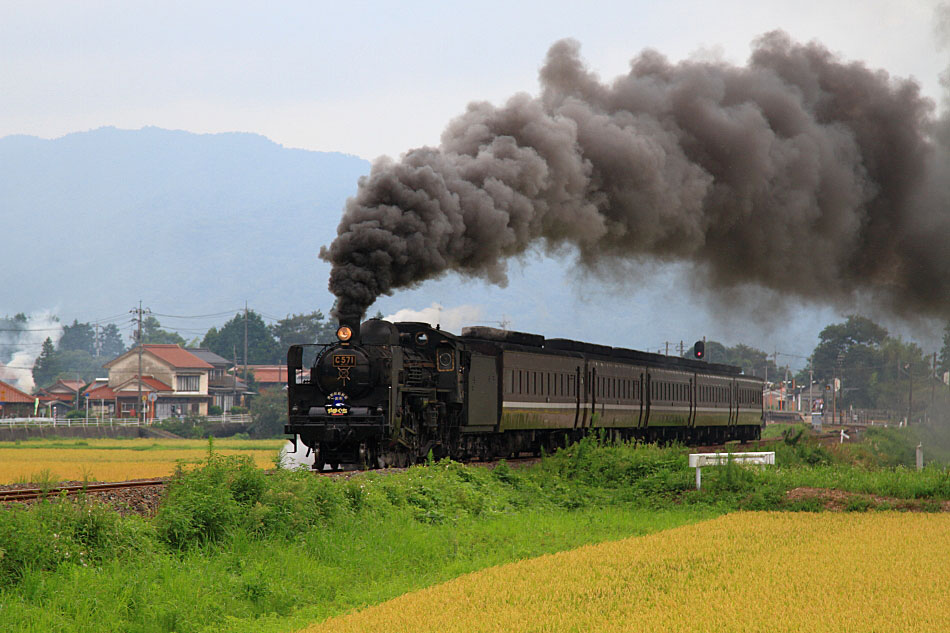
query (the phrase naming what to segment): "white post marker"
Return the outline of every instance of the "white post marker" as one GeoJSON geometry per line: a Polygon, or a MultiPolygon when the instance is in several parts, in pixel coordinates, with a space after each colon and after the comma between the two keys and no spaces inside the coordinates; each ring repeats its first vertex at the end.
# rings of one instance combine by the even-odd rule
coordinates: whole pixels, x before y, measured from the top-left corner
{"type": "Polygon", "coordinates": [[[846,438],[847,439],[850,439],[850,436],[844,431],[843,427],[840,431],[840,439],[839,444],[844,442],[846,438]]]}
{"type": "Polygon", "coordinates": [[[696,489],[701,490],[701,468],[705,466],[721,465],[730,463],[743,464],[775,465],[775,452],[753,452],[731,453],[707,453],[689,454],[689,467],[696,469],[696,489]]]}

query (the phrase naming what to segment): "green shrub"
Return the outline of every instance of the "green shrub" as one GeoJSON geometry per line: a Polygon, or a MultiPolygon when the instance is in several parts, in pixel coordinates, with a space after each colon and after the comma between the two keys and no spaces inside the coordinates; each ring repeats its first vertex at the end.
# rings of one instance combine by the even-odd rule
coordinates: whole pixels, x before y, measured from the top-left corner
{"type": "Polygon", "coordinates": [[[183,549],[197,544],[216,541],[244,524],[250,508],[261,499],[266,487],[264,472],[257,468],[250,457],[242,455],[224,457],[209,451],[209,456],[201,468],[185,472],[180,464],[166,490],[166,495],[156,517],[156,527],[161,538],[174,548],[183,549]]]}
{"type": "Polygon", "coordinates": [[[145,521],[136,517],[123,518],[110,507],[83,498],[69,499],[64,497],[40,501],[32,507],[13,506],[0,511],[0,586],[18,582],[27,570],[52,571],[65,564],[87,566],[128,553],[152,548],[154,544],[154,531],[145,521]]]}

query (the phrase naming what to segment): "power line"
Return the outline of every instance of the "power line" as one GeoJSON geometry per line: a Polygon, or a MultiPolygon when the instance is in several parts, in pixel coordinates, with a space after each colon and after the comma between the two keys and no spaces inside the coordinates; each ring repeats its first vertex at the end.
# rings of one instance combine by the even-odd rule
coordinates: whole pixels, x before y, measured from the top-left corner
{"type": "Polygon", "coordinates": [[[244,309],[240,308],[217,313],[200,315],[176,315],[153,312],[152,315],[169,318],[188,319],[210,318],[217,317],[227,316],[231,314],[238,314],[244,309]]]}
{"type": "Polygon", "coordinates": [[[59,331],[63,329],[63,326],[53,328],[0,328],[0,332],[38,332],[59,331]]]}

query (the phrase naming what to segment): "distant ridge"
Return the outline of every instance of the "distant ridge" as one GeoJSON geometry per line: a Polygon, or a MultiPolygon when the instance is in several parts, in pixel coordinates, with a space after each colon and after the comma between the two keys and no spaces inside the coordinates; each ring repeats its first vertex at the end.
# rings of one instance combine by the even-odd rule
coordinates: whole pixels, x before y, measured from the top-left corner
{"type": "Polygon", "coordinates": [[[0,138],[0,210],[4,231],[1,312],[52,308],[67,318],[73,315],[89,318],[126,311],[138,299],[158,305],[215,311],[248,301],[282,313],[330,307],[324,265],[317,257],[319,246],[333,240],[345,199],[355,192],[358,178],[369,171],[369,162],[351,155],[288,149],[260,135],[247,133],[200,134],[150,127],[132,131],[106,127],[50,139],[19,135],[0,138]]]}

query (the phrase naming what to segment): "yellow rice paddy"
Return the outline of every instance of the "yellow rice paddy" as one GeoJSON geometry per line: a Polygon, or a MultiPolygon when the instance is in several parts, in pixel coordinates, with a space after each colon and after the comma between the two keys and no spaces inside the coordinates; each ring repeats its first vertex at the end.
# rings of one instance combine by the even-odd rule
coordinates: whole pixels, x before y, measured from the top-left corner
{"type": "MultiPolygon", "coordinates": [[[[25,441],[15,445],[6,443],[0,444],[0,483],[76,480],[116,481],[167,476],[173,473],[178,462],[197,463],[207,456],[208,444],[207,440],[176,440],[136,438],[128,439],[49,440],[25,441]]],[[[224,455],[244,454],[250,456],[261,468],[273,468],[276,453],[286,443],[281,440],[244,440],[222,439],[214,442],[215,452],[224,455]]]]}
{"type": "Polygon", "coordinates": [[[374,631],[500,632],[504,631],[687,632],[865,632],[950,631],[950,516],[888,513],[853,514],[739,513],[657,534],[588,547],[485,570],[354,613],[310,626],[307,633],[374,631]]]}

